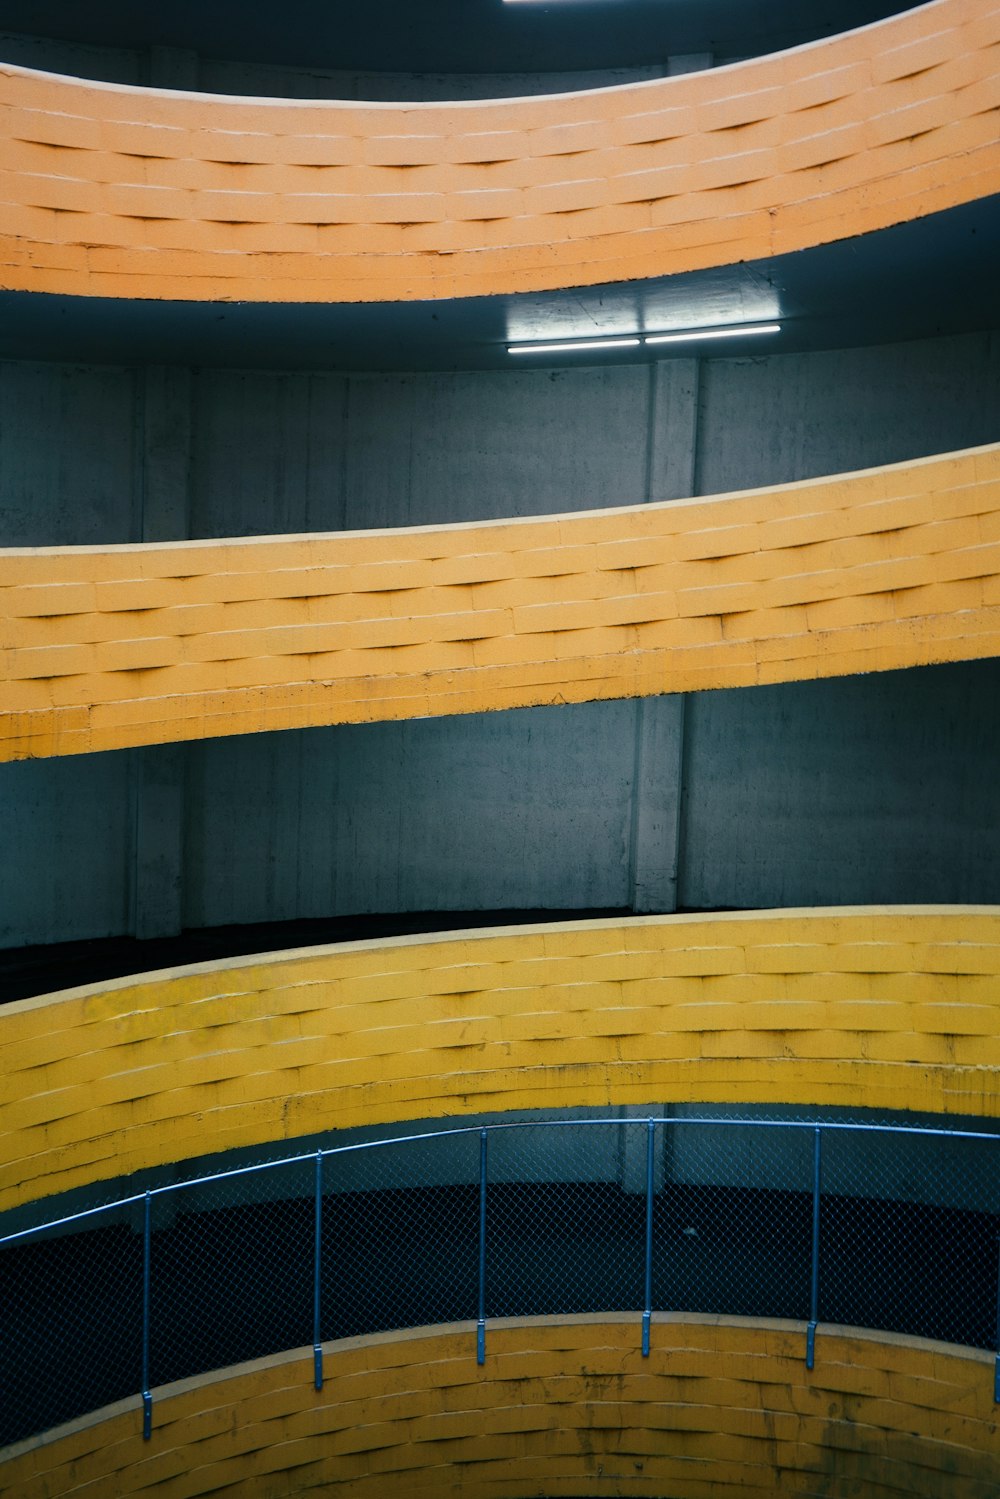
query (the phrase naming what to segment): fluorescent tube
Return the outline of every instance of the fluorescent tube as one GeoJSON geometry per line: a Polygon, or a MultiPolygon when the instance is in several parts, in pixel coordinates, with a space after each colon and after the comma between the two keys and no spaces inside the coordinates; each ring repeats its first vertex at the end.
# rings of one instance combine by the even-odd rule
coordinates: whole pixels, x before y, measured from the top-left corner
{"type": "Polygon", "coordinates": [[[678,332],[645,335],[644,340],[645,345],[655,345],[723,338],[727,338],[776,333],[780,330],[780,323],[766,323],[764,324],[747,324],[723,327],[709,327],[678,332]]]}
{"type": "Polygon", "coordinates": [[[507,352],[512,355],[610,349],[639,346],[641,340],[637,335],[628,337],[556,342],[538,342],[508,345],[507,352]]]}

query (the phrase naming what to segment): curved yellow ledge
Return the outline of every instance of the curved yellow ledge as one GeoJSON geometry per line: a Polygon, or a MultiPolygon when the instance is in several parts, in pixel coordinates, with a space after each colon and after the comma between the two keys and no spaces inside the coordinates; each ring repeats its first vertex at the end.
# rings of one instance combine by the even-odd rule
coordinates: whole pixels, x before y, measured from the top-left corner
{"type": "Polygon", "coordinates": [[[1000,445],[855,474],[712,498],[534,519],[324,536],[0,552],[0,645],[5,668],[0,698],[0,760],[55,755],[276,729],[407,718],[818,678],[1000,655],[1000,445]]]}
{"type": "Polygon", "coordinates": [[[654,277],[780,254],[855,236],[1000,192],[1000,85],[993,55],[1000,35],[999,0],[936,0],[889,20],[791,51],[699,74],[565,96],[447,105],[370,105],[231,99],[84,82],[7,66],[0,68],[5,137],[0,175],[0,286],[15,290],[141,298],[322,302],[390,301],[508,293],[654,277]]]}
{"type": "Polygon", "coordinates": [[[153,1438],[143,1444],[138,1399],[115,1406],[0,1453],[0,1481],[19,1499],[110,1493],[127,1474],[127,1493],[186,1499],[223,1493],[258,1499],[335,1490],[347,1499],[381,1499],[393,1481],[417,1499],[514,1499],[530,1494],[691,1499],[758,1499],[863,1492],[865,1499],[983,1499],[1000,1488],[1000,1458],[989,1354],[909,1337],[834,1327],[820,1329],[815,1369],[805,1370],[803,1324],[742,1319],[654,1316],[650,1357],[641,1358],[635,1316],[597,1316],[491,1322],[486,1366],[476,1367],[474,1324],[352,1339],[326,1345],[324,1391],[313,1390],[311,1347],[154,1391],[153,1438]]]}
{"type": "Polygon", "coordinates": [[[75,1187],[233,1147],[251,1146],[334,1129],[503,1111],[682,1102],[843,1106],[1000,1117],[1000,907],[807,910],[565,923],[317,948],[167,971],[18,1002],[0,1010],[0,1047],[6,1076],[0,1111],[0,1210],[75,1187]]]}

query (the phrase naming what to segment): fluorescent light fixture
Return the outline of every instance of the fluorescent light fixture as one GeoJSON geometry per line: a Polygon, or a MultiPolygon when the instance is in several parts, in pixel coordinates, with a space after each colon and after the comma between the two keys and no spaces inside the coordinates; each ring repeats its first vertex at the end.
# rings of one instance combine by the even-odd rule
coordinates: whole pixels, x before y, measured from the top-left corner
{"type": "Polygon", "coordinates": [[[782,326],[778,323],[748,323],[716,327],[711,326],[674,332],[582,339],[568,339],[549,341],[529,341],[508,344],[507,351],[510,355],[568,353],[580,351],[597,351],[637,347],[642,344],[649,346],[729,338],[738,338],[777,333],[782,326]]]}
{"type": "Polygon", "coordinates": [[[740,337],[775,333],[780,331],[780,323],[762,323],[737,325],[725,327],[709,327],[678,332],[646,335],[643,342],[647,345],[656,345],[714,339],[740,337]]]}
{"type": "Polygon", "coordinates": [[[512,355],[582,351],[637,347],[641,341],[637,335],[631,337],[565,341],[559,342],[540,342],[508,345],[507,352],[512,355]]]}

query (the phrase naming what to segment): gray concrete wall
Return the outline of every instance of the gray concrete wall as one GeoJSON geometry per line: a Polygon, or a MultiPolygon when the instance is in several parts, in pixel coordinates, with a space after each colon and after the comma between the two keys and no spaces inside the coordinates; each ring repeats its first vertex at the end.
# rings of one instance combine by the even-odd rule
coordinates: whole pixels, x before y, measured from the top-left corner
{"type": "MultiPolygon", "coordinates": [[[[993,771],[1000,734],[1000,666],[987,662],[816,683],[698,695],[688,700],[683,748],[665,745],[636,776],[636,703],[606,703],[217,741],[190,747],[183,916],[185,926],[389,911],[563,908],[689,909],[880,902],[1000,902],[1000,780],[993,771]],[[680,795],[684,801],[680,829],[670,817],[651,829],[646,848],[636,836],[636,810],[680,795]],[[647,899],[636,898],[636,865],[641,858],[660,875],[647,899]]],[[[645,703],[644,712],[670,711],[672,699],[645,703]]]]}
{"type": "Polygon", "coordinates": [[[711,65],[710,54],[687,54],[665,59],[661,65],[568,72],[447,74],[395,73],[324,69],[217,59],[179,48],[131,49],[90,45],[0,31],[0,59],[17,65],[109,82],[177,88],[232,95],[309,99],[344,99],[378,101],[422,101],[512,97],[591,89],[637,82],[711,65]]]}
{"type": "Polygon", "coordinates": [[[634,503],[636,499],[679,497],[691,493],[696,365],[689,359],[669,363],[579,370],[365,376],[272,372],[200,371],[194,382],[191,535],[199,537],[443,523],[634,503]]]}
{"type": "MultiPolygon", "coordinates": [[[[127,932],[151,936],[191,926],[379,911],[615,907],[643,910],[859,901],[1000,900],[997,663],[634,703],[607,703],[404,724],[276,734],[0,768],[0,946],[127,932]]],[[[0,365],[0,538],[9,545],[73,544],[422,523],[619,504],[788,480],[996,439],[1000,381],[997,339],[976,334],[921,344],[813,355],[501,374],[368,376],[0,365]]]]}
{"type": "Polygon", "coordinates": [[[0,765],[0,935],[0,946],[11,947],[131,931],[130,887],[133,855],[134,757],[126,753],[0,765]]]}
{"type": "Polygon", "coordinates": [[[135,49],[104,47],[4,31],[0,33],[0,60],[20,66],[95,80],[126,84],[140,84],[144,82],[144,60],[141,52],[135,49]]]}
{"type": "Polygon", "coordinates": [[[540,73],[417,74],[315,69],[255,63],[243,63],[205,57],[199,62],[199,89],[225,94],[310,99],[330,98],[375,101],[444,101],[527,96],[616,86],[664,76],[674,71],[667,59],[659,66],[540,73]]]}
{"type": "Polygon", "coordinates": [[[687,703],[680,904],[690,908],[858,903],[1000,901],[1000,779],[994,771],[1000,735],[1000,662],[985,662],[691,696],[687,703]]]}
{"type": "Polygon", "coordinates": [[[996,440],[1000,437],[1000,335],[984,333],[943,339],[757,359],[703,361],[700,382],[697,490],[703,494],[774,484],[908,459],[996,440]]]}
{"type": "Polygon", "coordinates": [[[190,756],[184,920],[191,926],[336,913],[627,905],[634,703],[607,703],[595,714],[592,705],[257,736],[200,745],[190,756]]]}
{"type": "Polygon", "coordinates": [[[454,374],[362,375],[0,364],[0,540],[5,545],[79,544],[433,523],[634,503],[790,481],[997,440],[1000,405],[1000,336],[986,333],[892,346],[754,359],[671,360],[649,365],[454,374]]]}
{"type": "Polygon", "coordinates": [[[136,430],[138,418],[137,375],[131,370],[0,362],[0,546],[79,545],[131,541],[139,539],[140,488],[136,430]]]}
{"type": "MultiPolygon", "coordinates": [[[[149,936],[190,927],[392,911],[613,908],[672,909],[676,889],[682,906],[692,909],[875,902],[1000,902],[1000,784],[994,770],[1000,733],[1000,666],[987,662],[868,677],[703,695],[688,700],[683,761],[674,743],[635,777],[635,703],[603,703],[411,723],[300,731],[2,767],[0,946],[129,932],[149,936]],[[636,808],[676,800],[683,790],[681,832],[668,820],[643,844],[636,834],[636,808]],[[652,894],[636,897],[637,869],[644,858],[652,894]]],[[[646,713],[674,703],[661,698],[644,704],[646,713]]]]}

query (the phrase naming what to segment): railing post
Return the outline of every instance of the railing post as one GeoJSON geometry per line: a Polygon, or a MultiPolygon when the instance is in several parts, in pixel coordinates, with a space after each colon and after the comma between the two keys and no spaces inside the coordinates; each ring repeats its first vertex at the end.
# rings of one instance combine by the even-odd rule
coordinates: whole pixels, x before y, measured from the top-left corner
{"type": "Polygon", "coordinates": [[[151,1192],[146,1190],[144,1200],[143,1252],[142,1333],[142,1368],[141,1372],[143,1417],[143,1440],[151,1440],[152,1422],[152,1396],[150,1390],[150,1329],[151,1307],[151,1192]]]}
{"type": "Polygon", "coordinates": [[[807,1331],[806,1364],[809,1371],[813,1370],[815,1358],[815,1342],[818,1314],[820,1239],[820,1208],[821,1192],[822,1136],[821,1128],[816,1126],[814,1133],[812,1211],[810,1303],[809,1321],[807,1331]]]}
{"type": "Polygon", "coordinates": [[[486,1211],[488,1130],[484,1126],[480,1132],[479,1229],[478,1284],[477,1335],[477,1364],[481,1365],[485,1364],[485,1344],[486,1322],[485,1315],[486,1295],[486,1211]]]}
{"type": "Polygon", "coordinates": [[[994,1403],[1000,1403],[1000,1237],[998,1237],[998,1263],[997,1296],[996,1340],[997,1352],[994,1373],[994,1403]]]}
{"type": "Polygon", "coordinates": [[[645,1252],[644,1289],[644,1307],[642,1321],[642,1357],[648,1357],[650,1353],[650,1344],[652,1297],[653,1219],[654,1197],[654,1176],[655,1122],[652,1118],[647,1121],[646,1183],[645,1252]]]}
{"type": "Polygon", "coordinates": [[[313,1330],[314,1386],[316,1392],[323,1389],[323,1355],[321,1339],[321,1280],[322,1258],[322,1209],[323,1159],[321,1150],[316,1152],[315,1163],[314,1253],[313,1280],[313,1330]]]}

